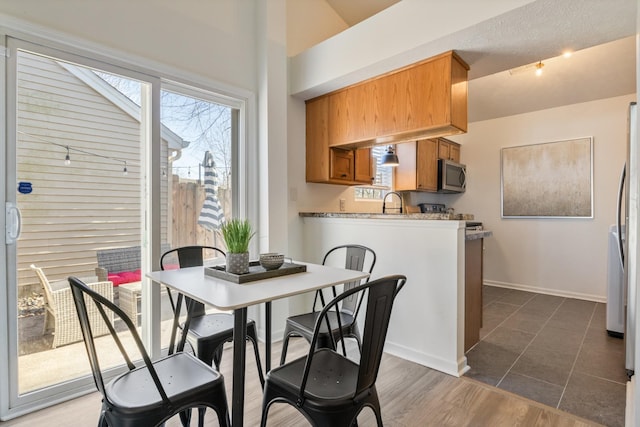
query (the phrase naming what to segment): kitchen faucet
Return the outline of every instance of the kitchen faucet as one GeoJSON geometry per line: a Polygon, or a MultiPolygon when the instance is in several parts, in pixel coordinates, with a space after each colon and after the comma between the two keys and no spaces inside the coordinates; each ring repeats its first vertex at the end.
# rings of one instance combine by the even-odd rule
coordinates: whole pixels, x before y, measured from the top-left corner
{"type": "Polygon", "coordinates": [[[386,207],[386,200],[388,196],[392,195],[396,195],[398,198],[400,202],[400,207],[398,208],[388,208],[390,209],[394,209],[398,210],[399,208],[399,213],[401,214],[403,213],[402,202],[402,197],[398,192],[392,191],[386,194],[383,199],[382,214],[386,213],[387,208],[386,207]]]}

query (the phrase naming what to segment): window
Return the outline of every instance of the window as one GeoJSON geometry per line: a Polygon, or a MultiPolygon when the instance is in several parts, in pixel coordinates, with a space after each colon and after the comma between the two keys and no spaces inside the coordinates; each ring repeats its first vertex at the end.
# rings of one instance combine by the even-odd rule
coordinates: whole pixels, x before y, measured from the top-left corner
{"type": "Polygon", "coordinates": [[[375,173],[375,179],[372,185],[360,186],[356,187],[354,193],[354,198],[357,200],[382,200],[386,192],[392,188],[392,167],[381,167],[381,158],[386,150],[386,145],[374,146],[371,154],[375,159],[376,168],[375,173]]]}

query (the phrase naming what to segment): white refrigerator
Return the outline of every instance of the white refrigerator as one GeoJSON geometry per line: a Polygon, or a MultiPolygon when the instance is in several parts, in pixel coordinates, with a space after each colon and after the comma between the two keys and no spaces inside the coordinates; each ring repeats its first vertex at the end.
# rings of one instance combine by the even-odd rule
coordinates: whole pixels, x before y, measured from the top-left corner
{"type": "Polygon", "coordinates": [[[618,211],[617,230],[623,230],[622,234],[617,232],[619,256],[623,266],[623,288],[625,292],[626,311],[624,336],[626,357],[625,364],[629,378],[633,376],[635,369],[636,323],[638,276],[637,265],[640,254],[639,239],[639,215],[640,211],[639,200],[639,172],[640,155],[637,138],[637,107],[635,101],[629,106],[627,156],[626,163],[621,176],[618,204],[618,211]]]}

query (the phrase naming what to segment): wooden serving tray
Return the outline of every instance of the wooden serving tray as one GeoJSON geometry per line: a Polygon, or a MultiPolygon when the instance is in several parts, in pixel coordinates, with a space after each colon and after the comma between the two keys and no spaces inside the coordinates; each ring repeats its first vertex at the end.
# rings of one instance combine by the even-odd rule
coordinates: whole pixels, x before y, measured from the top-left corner
{"type": "Polygon", "coordinates": [[[250,261],[249,272],[244,274],[235,274],[226,272],[224,265],[205,267],[204,271],[206,275],[232,282],[241,284],[258,280],[293,274],[304,272],[307,270],[306,265],[303,265],[285,262],[282,266],[277,269],[271,270],[266,270],[260,265],[259,261],[250,261]]]}

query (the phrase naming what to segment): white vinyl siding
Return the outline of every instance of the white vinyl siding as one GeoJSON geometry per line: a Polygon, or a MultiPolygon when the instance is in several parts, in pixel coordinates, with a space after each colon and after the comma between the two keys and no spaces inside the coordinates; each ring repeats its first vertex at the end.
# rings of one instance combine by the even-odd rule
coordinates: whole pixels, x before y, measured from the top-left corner
{"type": "MultiPolygon", "coordinates": [[[[38,283],[28,266],[33,263],[43,268],[50,280],[63,279],[71,274],[81,276],[93,275],[96,264],[95,249],[140,245],[141,231],[140,122],[69,72],[57,62],[45,57],[21,53],[18,62],[18,181],[30,182],[33,186],[32,194],[18,194],[18,204],[22,212],[23,230],[18,246],[18,277],[20,286],[38,283]],[[67,144],[70,150],[71,164],[67,166],[64,162],[67,144]],[[123,175],[124,160],[129,174],[123,175]]],[[[166,242],[167,206],[167,179],[162,180],[162,218],[163,242],[166,242]]],[[[167,170],[167,147],[163,140],[162,152],[163,168],[167,170]]]]}

